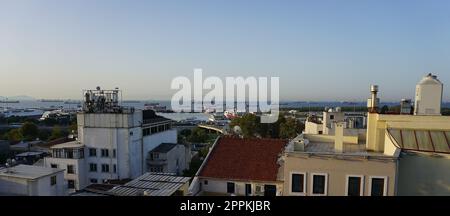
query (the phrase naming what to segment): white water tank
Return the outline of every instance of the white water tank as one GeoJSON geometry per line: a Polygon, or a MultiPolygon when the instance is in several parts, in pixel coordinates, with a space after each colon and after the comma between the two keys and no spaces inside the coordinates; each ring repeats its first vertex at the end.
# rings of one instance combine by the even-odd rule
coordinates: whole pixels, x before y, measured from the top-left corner
{"type": "Polygon", "coordinates": [[[426,76],[417,84],[416,89],[415,102],[414,111],[414,115],[441,115],[441,109],[443,90],[443,84],[438,80],[436,76],[430,73],[426,76]]]}

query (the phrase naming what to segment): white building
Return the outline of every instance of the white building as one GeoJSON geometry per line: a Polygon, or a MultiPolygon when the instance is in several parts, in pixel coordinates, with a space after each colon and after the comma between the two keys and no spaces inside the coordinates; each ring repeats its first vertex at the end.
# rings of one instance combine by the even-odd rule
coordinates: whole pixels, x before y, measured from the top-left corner
{"type": "Polygon", "coordinates": [[[431,73],[426,76],[417,84],[416,89],[415,102],[414,115],[441,115],[441,107],[443,91],[443,84],[437,78],[437,76],[433,75],[431,73]]]}
{"type": "Polygon", "coordinates": [[[335,130],[334,126],[336,122],[344,122],[344,135],[349,136],[355,136],[361,140],[365,140],[366,132],[366,125],[367,119],[365,114],[358,112],[351,112],[345,113],[340,110],[342,109],[338,107],[333,109],[331,108],[324,111],[322,117],[316,116],[312,116],[308,117],[305,123],[305,127],[304,134],[327,135],[335,135],[335,130]]]}
{"type": "Polygon", "coordinates": [[[66,195],[66,192],[64,182],[64,176],[63,174],[64,170],[37,166],[22,165],[18,165],[13,167],[0,169],[0,195],[36,196],[61,196],[66,195]]]}
{"type": "Polygon", "coordinates": [[[63,169],[64,171],[64,178],[66,181],[66,187],[68,190],[68,192],[73,192],[77,189],[85,187],[88,184],[85,178],[86,174],[85,151],[84,145],[77,141],[73,141],[65,143],[56,145],[51,147],[51,157],[44,158],[44,165],[47,167],[63,169]]]}
{"type": "Polygon", "coordinates": [[[66,169],[66,178],[69,186],[74,186],[74,190],[79,190],[92,183],[101,183],[111,179],[124,179],[135,178],[142,175],[149,170],[146,161],[150,151],[162,143],[177,143],[177,131],[171,127],[172,120],[157,116],[153,110],[137,110],[120,106],[118,100],[119,90],[98,90],[91,90],[85,91],[85,99],[83,111],[77,114],[78,130],[78,141],[61,145],[55,146],[54,151],[51,157],[46,159],[46,166],[51,167],[51,166],[66,169]],[[57,149],[61,149],[62,153],[58,154],[57,149]],[[67,153],[65,152],[79,152],[77,153],[67,153]],[[74,169],[69,173],[69,169],[74,169]]]}
{"type": "Polygon", "coordinates": [[[150,150],[147,162],[150,172],[174,173],[178,175],[182,175],[184,170],[189,169],[189,164],[191,160],[191,154],[190,148],[186,147],[185,145],[173,143],[162,143],[151,151],[150,150]]]}

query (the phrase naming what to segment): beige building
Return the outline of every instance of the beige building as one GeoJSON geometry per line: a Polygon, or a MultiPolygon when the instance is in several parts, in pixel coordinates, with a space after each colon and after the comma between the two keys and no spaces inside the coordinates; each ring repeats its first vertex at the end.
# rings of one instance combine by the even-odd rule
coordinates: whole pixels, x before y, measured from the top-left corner
{"type": "Polygon", "coordinates": [[[283,157],[284,167],[284,195],[289,196],[344,196],[348,195],[357,196],[392,196],[396,194],[397,178],[398,158],[400,150],[387,154],[381,151],[368,151],[363,140],[358,140],[358,136],[344,136],[343,131],[343,122],[334,123],[335,135],[325,135],[303,134],[291,141],[287,147],[283,157]]]}
{"type": "Polygon", "coordinates": [[[372,149],[376,151],[383,151],[387,153],[397,151],[397,149],[402,149],[399,159],[398,176],[398,191],[397,195],[450,195],[450,154],[450,116],[422,115],[383,115],[372,113],[369,116],[369,125],[367,145],[372,149]]]}
{"type": "MultiPolygon", "coordinates": [[[[366,136],[345,133],[344,124],[340,119],[333,120],[334,135],[327,133],[311,133],[316,127],[311,126],[306,132],[290,142],[283,157],[284,167],[284,195],[322,196],[363,195],[367,196],[378,195],[450,195],[450,128],[450,116],[441,116],[442,83],[433,75],[429,74],[420,81],[416,88],[416,101],[414,109],[414,115],[404,112],[397,114],[378,114],[378,86],[371,86],[372,96],[368,103],[369,109],[366,136]]],[[[328,124],[322,123],[324,128],[329,128],[328,124]]]]}

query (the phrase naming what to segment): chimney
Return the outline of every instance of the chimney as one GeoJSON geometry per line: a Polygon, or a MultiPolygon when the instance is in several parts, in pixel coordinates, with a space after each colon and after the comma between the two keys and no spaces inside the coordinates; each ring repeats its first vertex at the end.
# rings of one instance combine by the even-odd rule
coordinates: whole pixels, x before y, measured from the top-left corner
{"type": "Polygon", "coordinates": [[[379,99],[377,97],[378,89],[378,85],[371,85],[371,89],[370,87],[371,93],[371,97],[368,101],[369,112],[374,113],[378,112],[377,111],[379,99]]]}
{"type": "Polygon", "coordinates": [[[334,139],[335,143],[334,144],[334,148],[336,153],[342,153],[344,149],[344,122],[336,122],[334,123],[335,131],[335,135],[334,139]]]}

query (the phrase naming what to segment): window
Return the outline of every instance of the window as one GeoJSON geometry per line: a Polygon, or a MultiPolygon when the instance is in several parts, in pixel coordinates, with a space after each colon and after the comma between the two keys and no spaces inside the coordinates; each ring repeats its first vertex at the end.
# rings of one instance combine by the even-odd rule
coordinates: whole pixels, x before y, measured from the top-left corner
{"type": "Polygon", "coordinates": [[[116,173],[117,172],[117,168],[115,163],[113,166],[113,173],[116,173]]]}
{"type": "Polygon", "coordinates": [[[101,149],[101,157],[109,157],[109,153],[108,149],[101,149]]]}
{"type": "Polygon", "coordinates": [[[204,183],[206,185],[208,185],[208,180],[205,180],[204,183]]]}
{"type": "Polygon", "coordinates": [[[327,195],[327,174],[312,174],[312,195],[323,196],[323,195],[327,195]]]}
{"type": "Polygon", "coordinates": [[[113,149],[113,158],[116,158],[116,149],[113,149]]]}
{"type": "Polygon", "coordinates": [[[387,177],[370,177],[370,193],[368,193],[372,196],[386,196],[387,194],[387,177]]]}
{"type": "Polygon", "coordinates": [[[277,192],[277,190],[276,185],[264,185],[264,196],[276,196],[277,192]]]}
{"type": "Polygon", "coordinates": [[[95,148],[89,148],[89,156],[92,157],[96,157],[97,155],[97,149],[95,148]]]}
{"type": "Polygon", "coordinates": [[[235,183],[229,182],[227,184],[227,193],[231,193],[229,194],[235,193],[235,183]]]}
{"type": "Polygon", "coordinates": [[[58,165],[56,164],[51,164],[51,168],[58,168],[58,165]]]}
{"type": "Polygon", "coordinates": [[[364,181],[364,177],[361,175],[349,175],[347,176],[346,185],[346,195],[349,196],[363,196],[364,181]]]}
{"type": "Polygon", "coordinates": [[[98,180],[96,179],[90,179],[90,183],[96,184],[97,182],[98,184],[98,180]]]}
{"type": "Polygon", "coordinates": [[[246,196],[250,196],[252,193],[252,185],[250,184],[246,184],[245,187],[245,192],[246,196]]]}
{"type": "Polygon", "coordinates": [[[93,163],[90,163],[89,166],[89,171],[92,172],[97,172],[97,164],[93,163]]]}
{"type": "Polygon", "coordinates": [[[154,166],[150,167],[150,172],[163,172],[163,167],[161,166],[154,166]]]}
{"type": "Polygon", "coordinates": [[[75,174],[74,166],[72,165],[67,165],[67,173],[70,174],[75,174]]]}
{"type": "Polygon", "coordinates": [[[334,119],[334,115],[330,115],[330,119],[333,120],[334,119]]]}
{"type": "Polygon", "coordinates": [[[296,194],[296,193],[301,194],[305,194],[306,190],[306,186],[305,182],[306,174],[304,173],[292,173],[291,176],[291,193],[296,194]]]}
{"type": "Polygon", "coordinates": [[[51,176],[51,177],[50,181],[51,180],[50,184],[51,186],[56,185],[57,181],[57,177],[55,176],[51,176]]]}
{"type": "Polygon", "coordinates": [[[102,164],[102,172],[107,173],[109,173],[109,165],[107,164],[102,164]]]}
{"type": "Polygon", "coordinates": [[[75,189],[75,181],[73,180],[68,180],[68,188],[71,189],[75,189]]]}

